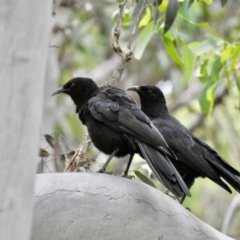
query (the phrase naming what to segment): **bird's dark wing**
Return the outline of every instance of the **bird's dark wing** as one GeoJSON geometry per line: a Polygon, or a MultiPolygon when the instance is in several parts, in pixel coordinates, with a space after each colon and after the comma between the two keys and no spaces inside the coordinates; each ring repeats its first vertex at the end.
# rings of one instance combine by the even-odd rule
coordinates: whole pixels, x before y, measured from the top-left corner
{"type": "Polygon", "coordinates": [[[195,137],[194,140],[204,148],[205,148],[204,157],[214,164],[215,166],[220,165],[237,176],[240,176],[240,172],[235,169],[231,166],[213,149],[208,145],[199,139],[200,138],[195,137]]]}
{"type": "Polygon", "coordinates": [[[141,153],[147,161],[159,180],[171,191],[177,196],[181,197],[183,193],[190,196],[189,190],[170,161],[165,154],[166,153],[175,158],[175,155],[171,153],[164,139],[161,134],[152,123],[148,117],[142,112],[134,101],[123,91],[118,89],[106,87],[88,101],[88,108],[92,116],[97,120],[102,122],[110,128],[115,131],[128,136],[138,145],[141,153]]]}
{"type": "Polygon", "coordinates": [[[142,112],[132,98],[131,98],[123,91],[119,89],[115,88],[111,88],[105,87],[95,96],[91,98],[88,102],[88,107],[93,117],[97,120],[103,122],[108,126],[114,130],[120,133],[126,133],[138,140],[142,141],[150,145],[160,149],[170,155],[175,156],[169,149],[167,144],[165,140],[161,134],[152,123],[148,117],[142,112]]]}
{"type": "Polygon", "coordinates": [[[188,129],[187,129],[180,123],[174,118],[169,115],[168,119],[162,119],[157,118],[153,120],[153,123],[162,134],[166,140],[169,146],[176,154],[179,160],[195,169],[195,168],[203,174],[210,169],[210,164],[206,161],[200,161],[199,158],[202,158],[203,151],[202,147],[196,144],[194,137],[188,129]]]}
{"type": "Polygon", "coordinates": [[[240,192],[240,180],[235,176],[240,176],[239,172],[228,164],[224,159],[220,157],[216,151],[215,151],[208,145],[196,137],[186,128],[174,118],[169,115],[167,119],[154,119],[153,122],[162,134],[166,140],[169,146],[176,154],[179,160],[180,161],[194,169],[199,172],[201,176],[206,176],[211,179],[225,189],[230,192],[231,192],[230,188],[222,181],[220,177],[222,177],[233,186],[236,190],[240,192]]]}
{"type": "Polygon", "coordinates": [[[88,107],[93,117],[97,120],[102,122],[106,121],[106,118],[110,123],[114,123],[117,122],[118,118],[118,112],[120,107],[119,104],[108,99],[103,99],[98,97],[98,96],[94,96],[96,97],[91,98],[88,103],[88,107]]]}

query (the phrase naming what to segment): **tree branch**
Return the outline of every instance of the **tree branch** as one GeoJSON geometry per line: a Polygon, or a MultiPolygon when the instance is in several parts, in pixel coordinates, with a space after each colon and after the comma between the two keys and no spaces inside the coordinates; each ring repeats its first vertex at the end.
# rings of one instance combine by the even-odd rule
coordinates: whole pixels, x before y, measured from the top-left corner
{"type": "Polygon", "coordinates": [[[88,148],[91,142],[88,132],[86,132],[83,139],[75,153],[71,159],[67,163],[67,165],[64,171],[65,172],[73,172],[77,170],[81,167],[89,164],[93,161],[85,156],[88,148]]]}
{"type": "Polygon", "coordinates": [[[111,85],[116,86],[120,80],[126,63],[127,62],[132,59],[131,58],[132,54],[131,48],[136,32],[136,30],[146,9],[148,4],[148,0],[144,0],[144,2],[141,10],[135,23],[128,41],[125,48],[121,47],[119,43],[120,33],[120,26],[122,22],[124,11],[125,5],[126,7],[127,0],[124,0],[119,6],[119,16],[113,34],[113,40],[112,44],[113,50],[117,52],[120,56],[121,57],[117,66],[114,72],[111,77],[110,77],[106,83],[107,85],[111,85]]]}
{"type": "Polygon", "coordinates": [[[121,56],[122,50],[122,49],[119,43],[120,34],[122,21],[123,20],[124,10],[126,5],[128,1],[129,0],[125,0],[120,4],[119,5],[119,14],[116,25],[114,29],[113,34],[112,46],[113,50],[121,56]]]}
{"type": "Polygon", "coordinates": [[[35,200],[31,240],[38,240],[49,239],[53,240],[66,239],[75,239],[122,240],[135,240],[139,239],[144,240],[176,240],[174,239],[195,240],[210,239],[227,240],[231,239],[211,227],[200,220],[187,210],[180,204],[158,190],[138,181],[131,180],[105,174],[87,173],[58,173],[56,174],[40,174],[36,176],[34,196],[34,202],[35,200]]]}

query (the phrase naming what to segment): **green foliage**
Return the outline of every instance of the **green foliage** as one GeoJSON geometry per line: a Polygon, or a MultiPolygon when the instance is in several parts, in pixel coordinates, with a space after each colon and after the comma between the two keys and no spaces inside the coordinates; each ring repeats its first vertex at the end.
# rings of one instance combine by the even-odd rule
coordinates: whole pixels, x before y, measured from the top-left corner
{"type": "Polygon", "coordinates": [[[163,33],[164,34],[171,28],[173,24],[177,14],[178,10],[178,0],[169,0],[168,3],[168,5],[166,11],[165,21],[163,33]]]}
{"type": "Polygon", "coordinates": [[[194,70],[195,62],[196,57],[187,45],[186,44],[183,48],[182,59],[183,64],[184,80],[188,82],[192,81],[191,80],[192,75],[194,70]]]}
{"type": "Polygon", "coordinates": [[[53,137],[51,135],[47,134],[43,136],[45,137],[45,139],[49,145],[53,148],[54,148],[54,141],[55,141],[53,137]]]}
{"type": "MultiPolygon", "coordinates": [[[[237,64],[239,60],[239,42],[235,42],[231,44],[228,40],[215,34],[207,34],[205,39],[201,41],[189,41],[186,36],[183,35],[183,31],[178,31],[179,26],[174,29],[173,22],[187,24],[193,28],[209,28],[209,22],[196,22],[195,16],[191,16],[188,11],[196,11],[192,6],[191,9],[185,7],[187,1],[181,2],[174,0],[165,1],[161,1],[157,8],[158,14],[152,10],[156,9],[156,4],[150,5],[147,10],[139,26],[140,27],[144,26],[144,29],[140,33],[135,51],[135,58],[140,59],[143,55],[154,33],[160,35],[162,41],[169,56],[178,66],[182,68],[184,81],[187,83],[191,82],[193,76],[198,77],[199,81],[204,83],[205,87],[199,97],[199,101],[201,109],[204,113],[211,113],[215,97],[215,91],[219,83],[225,80],[230,88],[231,82],[235,80],[234,73],[237,64]]],[[[212,1],[205,0],[200,4],[206,4],[211,5],[212,1]]],[[[188,7],[193,5],[194,1],[189,1],[188,7]]],[[[221,1],[223,7],[226,3],[226,1],[221,1]]]]}
{"type": "Polygon", "coordinates": [[[134,174],[145,183],[155,188],[156,188],[155,184],[147,177],[139,171],[137,169],[136,171],[135,169],[134,174]]]}
{"type": "Polygon", "coordinates": [[[227,3],[227,0],[221,0],[221,4],[223,8],[227,3]]]}
{"type": "Polygon", "coordinates": [[[134,55],[136,59],[140,59],[141,58],[144,51],[147,45],[150,40],[153,33],[154,23],[152,20],[150,23],[146,25],[139,36],[138,40],[137,41],[137,47],[136,47],[134,55]]]}
{"type": "Polygon", "coordinates": [[[205,87],[201,93],[199,97],[199,100],[202,112],[204,113],[208,113],[212,111],[214,101],[215,97],[215,91],[217,84],[217,83],[208,82],[208,83],[205,87]]]}
{"type": "Polygon", "coordinates": [[[169,55],[175,63],[177,63],[180,67],[184,66],[184,65],[178,54],[177,50],[176,50],[174,42],[174,38],[169,34],[171,33],[168,33],[163,36],[163,41],[167,51],[169,55]]]}
{"type": "Polygon", "coordinates": [[[60,135],[58,139],[59,143],[59,145],[60,145],[63,152],[69,152],[71,150],[67,141],[64,137],[63,135],[60,135]]]}
{"type": "MultiPolygon", "coordinates": [[[[131,15],[129,10],[128,9],[124,11],[124,13],[122,23],[122,27],[127,27],[129,24],[131,19],[131,15]]],[[[119,16],[119,11],[118,9],[116,10],[112,13],[112,21],[114,24],[119,16]]]]}
{"type": "Polygon", "coordinates": [[[144,16],[140,22],[138,27],[142,27],[145,26],[150,22],[151,18],[151,11],[149,7],[146,9],[146,12],[144,16]]]}

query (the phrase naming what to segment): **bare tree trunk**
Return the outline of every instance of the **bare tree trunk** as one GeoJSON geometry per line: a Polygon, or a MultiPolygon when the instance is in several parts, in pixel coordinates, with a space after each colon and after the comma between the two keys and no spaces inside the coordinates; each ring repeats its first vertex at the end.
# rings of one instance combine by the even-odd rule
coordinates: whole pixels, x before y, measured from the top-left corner
{"type": "MultiPolygon", "coordinates": [[[[63,40],[64,36],[63,31],[58,29],[64,29],[68,22],[69,13],[70,13],[68,9],[59,7],[56,7],[55,12],[56,15],[53,20],[53,24],[51,33],[50,46],[48,53],[47,62],[47,66],[45,76],[43,107],[43,115],[41,127],[41,135],[47,134],[51,135],[53,132],[55,121],[56,123],[57,114],[53,114],[56,109],[57,109],[56,104],[56,97],[53,101],[50,97],[53,91],[58,87],[58,83],[60,76],[60,71],[61,71],[59,63],[59,48],[63,40]]],[[[47,172],[47,173],[56,171],[56,165],[54,161],[47,162],[47,165],[41,165],[41,157],[38,160],[38,173],[47,172]]],[[[53,149],[49,148],[49,144],[43,139],[40,146],[42,149],[46,149],[50,154],[54,153],[53,149]]]]}
{"type": "Polygon", "coordinates": [[[231,226],[233,225],[233,221],[236,217],[238,214],[240,210],[240,196],[238,193],[233,199],[228,208],[228,210],[225,217],[222,228],[222,232],[225,234],[231,234],[231,226]]]}
{"type": "Polygon", "coordinates": [[[32,193],[34,185],[34,176],[38,151],[38,145],[42,106],[43,86],[46,64],[46,60],[51,23],[51,1],[11,0],[2,0],[0,10],[0,64],[1,68],[0,73],[0,78],[1,82],[0,93],[1,98],[0,105],[0,143],[1,163],[0,174],[1,178],[0,183],[0,239],[5,240],[25,240],[29,238],[32,215],[32,204],[33,202],[32,193]]]}
{"type": "Polygon", "coordinates": [[[140,182],[104,174],[90,173],[57,173],[55,174],[41,174],[36,176],[35,194],[35,202],[32,233],[31,240],[44,240],[49,239],[53,240],[66,239],[77,240],[81,239],[86,240],[169,240],[196,240],[213,239],[224,240],[231,239],[204,223],[175,201],[158,190],[140,182]]]}

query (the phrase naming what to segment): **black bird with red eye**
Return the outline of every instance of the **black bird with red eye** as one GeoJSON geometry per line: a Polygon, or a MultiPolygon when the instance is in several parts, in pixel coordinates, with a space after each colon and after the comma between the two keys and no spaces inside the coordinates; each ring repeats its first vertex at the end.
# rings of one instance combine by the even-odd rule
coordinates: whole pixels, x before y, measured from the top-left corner
{"type": "Polygon", "coordinates": [[[70,88],[74,88],[75,87],[75,83],[71,83],[70,88]]]}
{"type": "Polygon", "coordinates": [[[140,109],[134,100],[123,90],[109,86],[98,87],[92,79],[79,77],[71,80],[62,87],[54,92],[52,95],[63,93],[68,94],[72,99],[76,106],[76,110],[82,123],[86,125],[93,144],[101,151],[110,156],[99,172],[104,172],[108,163],[113,156],[120,157],[130,154],[130,159],[127,168],[123,175],[126,176],[134,154],[137,153],[144,157],[158,179],[172,192],[178,197],[185,195],[191,196],[189,191],[179,174],[167,156],[175,157],[175,156],[160,133],[145,114],[140,109]]]}
{"type": "Polygon", "coordinates": [[[141,110],[148,116],[159,131],[162,134],[170,148],[174,151],[179,161],[177,161],[173,158],[170,159],[183,178],[186,184],[190,188],[193,184],[196,177],[207,177],[226,190],[231,193],[232,192],[228,185],[221,179],[223,179],[233,187],[236,191],[240,192],[240,182],[239,178],[240,174],[237,170],[232,167],[222,158],[218,154],[218,153],[205,143],[195,136],[175,118],[169,114],[164,95],[162,91],[157,87],[153,85],[144,85],[140,86],[134,86],[127,89],[128,90],[137,92],[140,98],[141,106],[141,110]]]}

